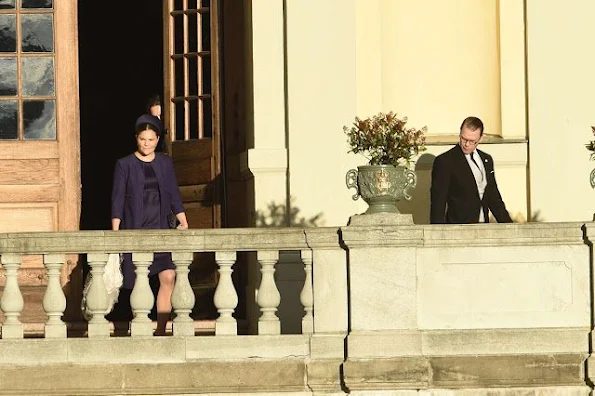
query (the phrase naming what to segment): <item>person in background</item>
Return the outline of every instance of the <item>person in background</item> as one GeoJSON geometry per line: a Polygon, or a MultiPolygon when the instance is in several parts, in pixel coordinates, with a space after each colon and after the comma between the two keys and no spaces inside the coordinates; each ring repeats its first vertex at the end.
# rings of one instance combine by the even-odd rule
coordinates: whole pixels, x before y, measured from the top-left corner
{"type": "Polygon", "coordinates": [[[160,97],[159,95],[154,95],[148,98],[147,105],[147,113],[155,117],[160,121],[161,133],[161,137],[158,144],[156,148],[156,152],[166,152],[165,142],[168,132],[164,125],[164,122],[162,118],[162,109],[160,97]]]}
{"type": "Polygon", "coordinates": [[[489,222],[490,211],[498,222],[513,222],[504,204],[496,182],[493,158],[488,154],[476,148],[482,139],[484,126],[482,121],[476,117],[467,117],[462,123],[460,128],[459,143],[446,152],[436,157],[432,168],[430,222],[434,224],[448,223],[453,224],[461,224],[489,222]]]}
{"type": "MultiPolygon", "coordinates": [[[[136,120],[135,131],[137,150],[131,154],[119,159],[115,165],[111,203],[111,220],[112,230],[129,229],[169,229],[168,216],[173,213],[179,223],[176,228],[183,231],[189,227],[181,198],[171,158],[155,151],[162,134],[162,124],[158,118],[149,114],[143,114],[136,120]]],[[[175,279],[175,268],[171,258],[171,253],[155,253],[153,262],[149,268],[149,277],[157,276],[160,284],[156,299],[157,315],[157,328],[154,335],[165,335],[165,328],[172,311],[171,300],[175,279]]],[[[130,253],[123,255],[122,269],[124,280],[122,287],[130,293],[133,289],[136,276],[130,253]]]]}

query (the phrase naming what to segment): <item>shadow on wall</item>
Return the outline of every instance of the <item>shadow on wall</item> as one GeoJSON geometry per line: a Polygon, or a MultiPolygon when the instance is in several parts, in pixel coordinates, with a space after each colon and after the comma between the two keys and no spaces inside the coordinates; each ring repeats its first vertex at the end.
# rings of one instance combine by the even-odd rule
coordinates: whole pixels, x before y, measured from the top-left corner
{"type": "MultiPolygon", "coordinates": [[[[413,215],[413,220],[415,224],[430,224],[430,201],[431,171],[435,156],[427,153],[420,156],[415,165],[414,169],[417,175],[417,187],[409,192],[413,198],[409,201],[403,199],[397,203],[398,208],[401,213],[413,215]]],[[[510,213],[514,223],[522,223],[543,222],[540,211],[534,211],[527,220],[525,213],[520,212],[510,213]]],[[[490,213],[490,223],[496,223],[495,219],[490,213]]]]}
{"type": "MultiPolygon", "coordinates": [[[[281,298],[277,313],[280,320],[282,334],[302,334],[301,321],[304,314],[304,310],[300,301],[300,294],[303,288],[305,279],[304,264],[301,259],[300,251],[280,251],[275,273],[275,279],[281,298]]],[[[255,214],[255,227],[315,227],[323,225],[323,216],[321,212],[309,218],[300,215],[300,210],[295,204],[295,197],[290,197],[288,204],[271,201],[264,210],[257,210],[255,214]]],[[[260,273],[255,265],[253,272],[255,277],[253,281],[254,285],[260,285],[260,273]]],[[[258,307],[251,302],[252,306],[248,310],[254,312],[259,316],[258,307]]]]}
{"type": "Polygon", "coordinates": [[[324,222],[322,211],[308,219],[300,215],[300,209],[294,205],[295,198],[290,196],[289,205],[277,203],[273,201],[270,202],[265,210],[257,210],[255,216],[255,223],[256,227],[313,227],[322,226],[324,222]]]}
{"type": "MultiPolygon", "coordinates": [[[[525,223],[542,222],[545,220],[541,216],[540,210],[533,212],[527,220],[525,213],[519,212],[509,213],[514,223],[525,223]]],[[[497,221],[490,212],[490,223],[496,223],[497,221]]]]}
{"type": "Polygon", "coordinates": [[[431,154],[425,153],[420,156],[416,162],[414,170],[417,176],[417,186],[408,193],[412,196],[410,201],[403,199],[398,202],[397,206],[400,212],[404,214],[412,214],[414,223],[417,224],[430,224],[430,198],[431,172],[432,166],[435,156],[431,154]]]}

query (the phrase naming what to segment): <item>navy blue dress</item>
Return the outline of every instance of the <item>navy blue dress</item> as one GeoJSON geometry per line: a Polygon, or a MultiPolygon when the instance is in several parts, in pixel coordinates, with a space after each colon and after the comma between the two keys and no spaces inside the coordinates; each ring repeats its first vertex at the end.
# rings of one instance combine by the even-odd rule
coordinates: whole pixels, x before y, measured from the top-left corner
{"type": "MultiPolygon", "coordinates": [[[[163,229],[163,222],[161,218],[161,203],[159,185],[157,177],[153,166],[153,162],[144,162],[137,158],[138,161],[142,164],[144,176],[143,203],[143,212],[142,229],[163,229]]],[[[155,253],[153,262],[149,268],[149,276],[153,276],[164,270],[175,268],[171,258],[171,253],[155,253]]],[[[133,288],[136,276],[132,260],[131,253],[123,254],[123,260],[122,267],[124,279],[123,288],[129,289],[133,288]]]]}

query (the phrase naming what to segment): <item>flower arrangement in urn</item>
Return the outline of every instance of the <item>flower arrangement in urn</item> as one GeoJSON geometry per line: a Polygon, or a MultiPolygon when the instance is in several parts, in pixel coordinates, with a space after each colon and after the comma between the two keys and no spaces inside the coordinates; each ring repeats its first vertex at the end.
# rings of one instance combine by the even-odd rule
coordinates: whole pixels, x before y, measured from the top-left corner
{"type": "Polygon", "coordinates": [[[351,127],[344,126],[343,129],[348,138],[348,142],[351,148],[348,152],[361,153],[369,159],[369,165],[410,165],[414,156],[426,150],[425,141],[426,126],[420,129],[406,128],[407,117],[400,117],[392,111],[387,113],[379,113],[371,117],[363,119],[356,117],[351,127]]]}
{"type": "Polygon", "coordinates": [[[425,141],[426,127],[419,129],[406,127],[407,117],[400,117],[392,111],[387,113],[379,113],[371,117],[363,119],[356,117],[351,127],[344,126],[343,130],[347,137],[350,148],[349,152],[363,154],[368,160],[368,164],[348,171],[346,177],[347,188],[355,188],[357,192],[352,199],[357,200],[360,196],[370,205],[365,214],[384,212],[399,213],[396,204],[401,198],[412,199],[407,190],[416,186],[417,178],[416,173],[409,168],[415,156],[426,150],[425,141]]]}

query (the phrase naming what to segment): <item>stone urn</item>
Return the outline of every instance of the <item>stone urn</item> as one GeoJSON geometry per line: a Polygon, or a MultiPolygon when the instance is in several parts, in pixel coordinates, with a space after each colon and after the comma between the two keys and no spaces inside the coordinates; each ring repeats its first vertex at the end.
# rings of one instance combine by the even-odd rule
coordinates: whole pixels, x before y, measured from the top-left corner
{"type": "Polygon", "coordinates": [[[408,193],[408,189],[416,187],[417,177],[415,172],[403,166],[385,165],[365,165],[348,171],[346,175],[346,184],[348,188],[355,188],[357,192],[352,198],[356,200],[361,196],[369,206],[365,214],[369,214],[386,212],[391,213],[400,213],[396,205],[399,200],[403,198],[410,201],[411,197],[408,193]]]}

